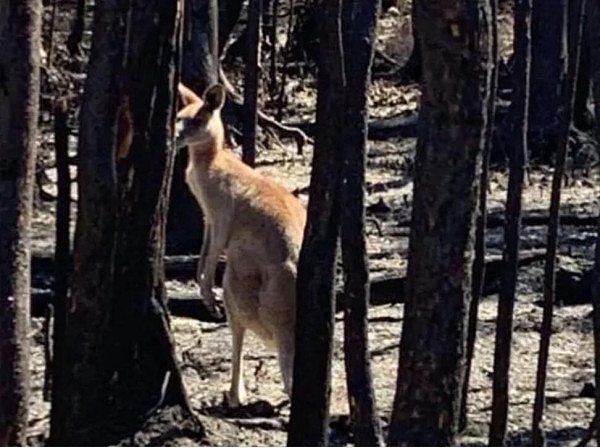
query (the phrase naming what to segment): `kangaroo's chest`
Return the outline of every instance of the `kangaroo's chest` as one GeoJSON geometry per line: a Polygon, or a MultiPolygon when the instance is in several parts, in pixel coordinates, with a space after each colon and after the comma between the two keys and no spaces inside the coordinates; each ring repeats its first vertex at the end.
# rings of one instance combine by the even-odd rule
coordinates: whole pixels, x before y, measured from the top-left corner
{"type": "Polygon", "coordinates": [[[219,210],[225,208],[230,209],[232,193],[231,191],[233,187],[231,178],[219,172],[214,172],[210,170],[200,170],[195,166],[190,164],[186,170],[186,182],[192,193],[198,202],[204,214],[211,219],[219,212],[219,210]]]}

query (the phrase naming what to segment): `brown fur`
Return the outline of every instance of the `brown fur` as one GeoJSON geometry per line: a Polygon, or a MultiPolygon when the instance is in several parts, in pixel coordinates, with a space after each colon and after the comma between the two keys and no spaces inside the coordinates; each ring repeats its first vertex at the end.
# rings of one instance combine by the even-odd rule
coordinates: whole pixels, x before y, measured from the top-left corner
{"type": "Polygon", "coordinates": [[[238,406],[244,399],[242,344],[245,330],[250,329],[267,344],[277,350],[286,392],[291,394],[294,348],[296,267],[306,219],[306,211],[300,201],[279,184],[244,164],[223,145],[224,135],[220,112],[225,96],[223,88],[217,85],[208,89],[203,100],[181,84],[179,90],[184,106],[177,116],[178,146],[189,146],[189,164],[186,171],[186,180],[205,214],[205,233],[198,268],[198,279],[203,299],[209,309],[216,311],[216,299],[213,291],[215,267],[219,256],[223,251],[228,259],[224,279],[224,302],[233,338],[232,380],[229,398],[231,406],[238,406]]]}

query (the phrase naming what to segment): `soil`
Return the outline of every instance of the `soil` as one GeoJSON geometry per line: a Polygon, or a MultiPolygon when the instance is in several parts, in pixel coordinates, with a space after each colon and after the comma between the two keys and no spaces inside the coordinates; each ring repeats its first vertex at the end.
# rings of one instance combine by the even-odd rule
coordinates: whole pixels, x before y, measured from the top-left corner
{"type": "MultiPolygon", "coordinates": [[[[223,394],[228,389],[231,347],[228,325],[173,316],[172,327],[192,403],[207,431],[206,445],[285,445],[289,408],[280,379],[276,357],[252,334],[245,341],[245,377],[250,407],[237,412],[228,411],[223,394]]],[[[550,445],[575,444],[583,435],[594,413],[593,399],[579,396],[586,383],[594,383],[593,338],[589,304],[556,308],[547,383],[547,405],[544,423],[550,445]]],[[[394,212],[368,215],[379,222],[381,235],[374,224],[368,227],[368,249],[372,279],[387,275],[405,275],[407,257],[408,229],[399,227],[398,222],[409,218],[412,193],[411,169],[415,146],[415,139],[392,140],[370,143],[367,168],[368,205],[383,200],[394,212]]],[[[540,261],[521,270],[516,305],[510,392],[509,445],[526,445],[530,443],[530,430],[541,316],[540,300],[542,291],[543,265],[540,261]]],[[[479,313],[478,335],[469,396],[469,425],[459,441],[462,445],[486,445],[490,416],[491,384],[497,296],[489,296],[482,301],[479,313]]],[[[369,317],[370,350],[378,409],[384,424],[389,420],[395,388],[403,312],[403,304],[371,307],[369,317]]],[[[311,148],[299,157],[292,142],[277,143],[262,133],[263,148],[258,155],[258,170],[278,180],[289,189],[305,191],[309,181],[311,148]]],[[[49,100],[60,92],[81,90],[84,77],[81,73],[83,63],[72,64],[63,47],[69,24],[68,5],[66,1],[57,17],[54,67],[47,71],[44,93],[49,100]]],[[[42,397],[44,363],[42,319],[35,317],[32,321],[32,376],[34,392],[32,396],[30,444],[43,445],[48,435],[49,405],[42,397]]],[[[332,418],[331,444],[340,446],[352,443],[347,422],[348,406],[346,397],[342,342],[342,315],[336,314],[331,410],[332,418]]],[[[370,94],[371,117],[376,118],[415,112],[419,92],[416,85],[400,85],[392,80],[374,79],[370,94]]],[[[596,234],[593,227],[564,226],[560,233],[560,264],[583,269],[591,265],[596,234]]],[[[410,38],[409,5],[385,13],[381,20],[378,46],[397,60],[405,60],[411,49],[397,43],[410,38]]],[[[598,214],[598,176],[595,172],[591,177],[576,177],[563,191],[563,212],[590,215],[598,214]]],[[[285,120],[293,121],[313,119],[315,96],[314,79],[290,78],[286,90],[290,103],[285,111],[285,120]]],[[[33,255],[48,255],[53,251],[54,205],[52,201],[37,199],[33,226],[33,255]]],[[[548,210],[552,168],[534,165],[524,195],[523,212],[548,210]]],[[[46,192],[53,194],[55,176],[52,152],[51,115],[47,106],[42,115],[39,170],[47,175],[40,183],[46,192]]],[[[489,211],[503,211],[508,176],[502,167],[491,172],[489,211]]],[[[194,297],[198,288],[191,278],[186,281],[167,281],[170,300],[194,297]]],[[[541,248],[545,242],[545,229],[542,225],[523,228],[522,249],[541,248]]],[[[160,439],[162,445],[195,445],[199,441],[184,431],[174,431],[160,439]]],[[[488,231],[487,246],[489,255],[500,255],[502,250],[502,228],[488,231]]],[[[148,444],[155,439],[150,430],[142,429],[138,437],[124,440],[123,444],[148,444]]],[[[502,48],[510,48],[510,18],[505,13],[501,18],[504,39],[502,48]]],[[[76,109],[78,99],[73,98],[73,123],[72,148],[76,148],[76,109]]],[[[34,271],[34,286],[39,289],[51,284],[52,279],[36,277],[34,271]]],[[[51,8],[48,4],[45,19],[47,24],[51,8]]],[[[229,67],[235,82],[237,69],[229,67]]],[[[88,31],[83,48],[90,45],[88,31]]]]}

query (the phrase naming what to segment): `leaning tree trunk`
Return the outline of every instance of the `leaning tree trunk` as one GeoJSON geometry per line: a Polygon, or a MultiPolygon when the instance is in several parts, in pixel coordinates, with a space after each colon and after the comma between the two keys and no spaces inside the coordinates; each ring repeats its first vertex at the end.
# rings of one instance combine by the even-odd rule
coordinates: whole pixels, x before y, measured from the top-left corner
{"type": "Polygon", "coordinates": [[[401,342],[397,384],[388,443],[392,445],[450,445],[454,443],[458,427],[461,386],[464,378],[467,316],[471,294],[471,277],[474,223],[485,134],[491,74],[492,45],[489,1],[481,0],[476,2],[416,0],[416,16],[423,60],[423,82],[420,115],[421,125],[417,148],[412,219],[409,251],[407,296],[401,342]]]}
{"type": "Polygon", "coordinates": [[[379,446],[384,445],[380,421],[377,414],[368,347],[368,337],[369,273],[365,231],[365,170],[367,139],[367,94],[371,74],[377,19],[380,7],[380,0],[345,0],[343,6],[343,41],[346,81],[345,111],[341,139],[344,152],[341,216],[341,240],[344,277],[344,347],[346,375],[350,412],[353,428],[355,446],[379,446]]]}
{"type": "Polygon", "coordinates": [[[559,112],[561,127],[560,138],[558,142],[551,194],[544,277],[544,306],[541,329],[540,344],[536,377],[536,389],[532,425],[532,445],[541,446],[545,443],[541,425],[545,403],[545,387],[552,327],[553,307],[555,301],[556,275],[555,271],[560,213],[561,190],[569,139],[578,74],[579,58],[585,18],[586,0],[579,0],[580,17],[577,21],[580,30],[576,34],[577,44],[570,49],[575,53],[570,55],[566,81],[563,87],[559,112]]]}
{"type": "Polygon", "coordinates": [[[26,446],[30,384],[29,379],[30,233],[33,197],[39,93],[42,6],[39,0],[10,0],[0,7],[0,112],[0,445],[26,446]]]}
{"type": "MultiPolygon", "coordinates": [[[[219,12],[216,0],[185,0],[183,42],[183,55],[181,79],[183,83],[201,95],[211,85],[218,81],[218,58],[219,12]]],[[[167,223],[167,252],[172,253],[194,253],[199,251],[202,238],[203,227],[201,210],[196,200],[191,193],[185,181],[185,171],[188,161],[188,151],[181,151],[176,155],[172,183],[172,192],[169,207],[167,223]]]]}
{"type": "Polygon", "coordinates": [[[329,403],[330,399],[332,344],[334,320],[334,280],[336,252],[339,224],[342,149],[339,140],[339,134],[342,128],[342,116],[339,112],[344,103],[345,90],[341,28],[341,0],[320,0],[318,6],[321,12],[320,35],[320,55],[318,81],[317,114],[315,146],[313,158],[307,221],[298,266],[296,335],[292,399],[288,438],[288,446],[324,446],[328,441],[329,403]]]}
{"type": "Polygon", "coordinates": [[[530,0],[516,0],[514,8],[514,50],[513,91],[511,105],[509,168],[509,177],[506,204],[506,222],[504,235],[505,247],[503,254],[505,265],[499,297],[494,358],[492,412],[489,439],[490,446],[503,445],[506,432],[508,409],[509,376],[514,306],[517,282],[519,257],[522,199],[522,194],[527,155],[527,115],[528,107],[530,62],[531,58],[530,0]]]}

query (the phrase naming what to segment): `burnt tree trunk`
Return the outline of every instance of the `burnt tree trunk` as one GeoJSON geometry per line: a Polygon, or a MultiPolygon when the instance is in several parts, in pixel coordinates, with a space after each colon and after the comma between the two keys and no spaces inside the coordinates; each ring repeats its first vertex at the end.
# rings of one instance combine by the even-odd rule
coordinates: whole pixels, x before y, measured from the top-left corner
{"type": "Polygon", "coordinates": [[[595,383],[594,393],[595,405],[595,414],[590,430],[591,434],[595,432],[597,445],[600,443],[600,412],[600,386],[600,217],[597,228],[597,237],[595,251],[595,258],[594,271],[595,269],[593,288],[593,310],[592,314],[594,345],[594,359],[595,373],[594,377],[595,383]]]}
{"type": "MultiPolygon", "coordinates": [[[[55,104],[54,124],[55,146],[55,162],[57,174],[57,194],[55,220],[54,287],[54,299],[52,305],[54,309],[54,316],[52,329],[51,358],[46,360],[46,368],[48,380],[51,381],[53,391],[56,377],[56,384],[61,384],[60,376],[62,369],[53,369],[54,364],[62,365],[64,361],[65,319],[67,312],[67,305],[69,286],[69,276],[71,269],[70,224],[71,190],[71,181],[69,169],[69,148],[68,141],[69,131],[67,123],[68,117],[68,108],[67,101],[63,98],[55,104]]],[[[61,393],[60,389],[56,389],[56,393],[51,395],[55,396],[61,393]]]]}
{"type": "Polygon", "coordinates": [[[244,0],[228,0],[219,2],[219,31],[218,38],[219,54],[221,54],[235,26],[239,20],[244,0]]]}
{"type": "Polygon", "coordinates": [[[422,75],[422,55],[415,10],[415,3],[413,0],[412,7],[412,16],[411,25],[413,44],[410,56],[399,72],[399,78],[404,82],[420,82],[422,75]]]}
{"type": "Polygon", "coordinates": [[[459,421],[459,428],[461,432],[467,427],[467,414],[469,383],[475,348],[477,333],[479,303],[483,293],[485,274],[485,248],[487,217],[487,201],[489,166],[494,136],[495,116],[498,76],[498,31],[497,20],[498,0],[490,0],[492,32],[491,38],[492,42],[492,55],[491,59],[492,69],[490,88],[490,93],[488,98],[486,131],[482,161],[482,168],[480,180],[478,211],[476,222],[474,257],[472,272],[472,298],[469,310],[467,336],[466,367],[462,390],[459,421]]]}
{"type": "Polygon", "coordinates": [[[119,80],[125,36],[124,23],[129,1],[125,0],[108,0],[96,5],[94,20],[92,46],[80,116],[78,159],[78,210],[74,246],[74,268],[71,299],[62,317],[56,309],[56,320],[65,319],[64,340],[54,342],[64,347],[64,358],[54,364],[55,369],[51,415],[50,440],[54,445],[75,445],[81,443],[99,443],[98,416],[103,414],[107,406],[102,361],[98,354],[102,352],[105,332],[112,303],[116,207],[116,180],[114,166],[119,80]]]}
{"type": "Polygon", "coordinates": [[[33,198],[39,93],[42,3],[38,0],[10,0],[0,7],[0,112],[0,445],[26,446],[30,386],[29,375],[30,239],[30,232],[33,198]]]}
{"type": "Polygon", "coordinates": [[[513,90],[511,105],[510,138],[510,147],[507,152],[509,156],[509,175],[506,205],[506,223],[504,233],[504,242],[503,258],[505,266],[498,302],[498,310],[495,345],[492,403],[492,414],[489,438],[490,446],[499,446],[504,444],[506,432],[508,409],[509,375],[514,306],[518,276],[519,244],[521,224],[522,194],[527,155],[527,138],[530,66],[531,56],[530,0],[516,0],[514,7],[514,47],[513,90]]]}
{"type": "Polygon", "coordinates": [[[183,57],[181,78],[184,84],[196,92],[202,93],[211,85],[218,81],[218,58],[219,50],[218,45],[219,25],[218,6],[216,0],[185,0],[184,5],[183,57]]]}
{"type": "Polygon", "coordinates": [[[67,39],[67,47],[71,56],[74,56],[80,53],[80,47],[82,39],[85,26],[86,4],[86,0],[77,0],[76,12],[72,22],[71,29],[70,33],[67,39]]]}
{"type": "Polygon", "coordinates": [[[270,10],[269,37],[271,47],[270,50],[269,84],[269,92],[272,101],[275,101],[277,97],[277,63],[278,35],[277,37],[278,27],[279,0],[271,0],[270,10]]]}
{"type": "Polygon", "coordinates": [[[482,156],[486,131],[488,97],[490,88],[492,47],[490,6],[488,1],[459,2],[417,0],[415,6],[423,63],[423,80],[420,113],[421,124],[417,147],[412,221],[409,250],[407,295],[401,341],[397,385],[388,440],[388,445],[450,445],[454,443],[458,428],[462,386],[465,370],[465,361],[467,314],[471,297],[471,274],[473,255],[474,229],[482,156]]]}
{"type": "Polygon", "coordinates": [[[365,230],[365,171],[367,140],[367,96],[374,50],[376,26],[380,7],[380,0],[345,0],[343,6],[343,43],[346,78],[345,114],[341,137],[341,143],[344,151],[342,196],[341,201],[341,242],[344,279],[344,346],[346,377],[350,412],[353,428],[355,446],[383,446],[382,430],[376,407],[368,345],[369,274],[365,230]]]}
{"type": "MultiPolygon", "coordinates": [[[[218,81],[218,61],[219,12],[216,0],[184,0],[184,6],[183,57],[181,79],[184,84],[201,95],[207,88],[218,81]]],[[[199,251],[202,239],[202,215],[199,205],[191,193],[185,181],[185,171],[188,161],[188,151],[180,151],[175,158],[172,183],[172,189],[167,222],[167,252],[172,253],[191,253],[199,251]]]]}
{"type": "MultiPolygon", "coordinates": [[[[595,250],[594,281],[592,288],[593,308],[594,363],[595,367],[595,417],[594,421],[596,437],[596,443],[600,445],[600,334],[600,217],[598,218],[597,237],[595,250]]],[[[600,27],[591,25],[588,29],[588,34],[590,50],[590,76],[592,81],[596,123],[595,121],[596,138],[600,139],[600,27]]],[[[588,23],[597,25],[600,21],[600,3],[591,1],[588,5],[588,23]]]]}
{"type": "Polygon", "coordinates": [[[297,289],[297,317],[293,385],[288,440],[289,446],[322,446],[327,444],[331,379],[331,367],[334,318],[334,279],[337,241],[339,232],[340,198],[342,150],[339,140],[339,134],[342,128],[342,116],[339,112],[344,100],[345,89],[341,27],[342,0],[320,0],[318,6],[321,16],[319,31],[320,41],[320,55],[318,77],[317,118],[314,154],[313,158],[307,221],[298,266],[297,289]]]}
{"type": "MultiPolygon", "coordinates": [[[[593,90],[592,94],[595,108],[595,132],[596,137],[600,142],[600,27],[596,26],[590,26],[588,29],[588,33],[591,51],[590,57],[591,61],[591,75],[593,90]]],[[[588,19],[588,23],[598,24],[600,20],[600,5],[596,2],[591,2],[588,6],[589,12],[588,19]]]]}
{"type": "Polygon", "coordinates": [[[587,30],[589,25],[593,27],[598,25],[588,21],[586,17],[580,14],[582,0],[571,0],[569,4],[568,35],[568,40],[569,66],[575,62],[573,58],[576,53],[578,46],[579,56],[578,71],[573,96],[572,125],[576,128],[583,131],[588,131],[593,128],[589,115],[590,115],[587,107],[591,89],[590,66],[591,46],[590,48],[587,30]],[[584,34],[579,34],[581,28],[584,34]]]}
{"type": "Polygon", "coordinates": [[[249,0],[248,10],[247,39],[247,56],[244,77],[243,131],[242,144],[242,160],[251,167],[255,167],[256,151],[257,104],[258,98],[259,76],[259,64],[261,41],[261,26],[262,18],[263,0],[249,0]]]}
{"type": "Polygon", "coordinates": [[[185,410],[191,412],[174,349],[174,343],[170,332],[164,281],[165,231],[174,159],[173,138],[172,132],[175,112],[175,79],[179,56],[180,32],[178,3],[153,0],[134,6],[131,15],[131,25],[126,77],[135,131],[130,156],[119,163],[118,202],[118,219],[116,233],[114,307],[111,322],[111,340],[115,361],[113,368],[118,373],[121,405],[126,405],[135,417],[143,415],[156,405],[182,405],[185,410]],[[160,393],[164,383],[167,387],[164,394],[160,393]]]}
{"type": "Polygon", "coordinates": [[[566,79],[561,96],[561,105],[559,109],[559,118],[562,125],[557,151],[552,186],[547,239],[544,278],[544,304],[536,378],[536,390],[533,414],[532,431],[532,444],[541,447],[544,443],[544,435],[542,431],[541,424],[545,403],[545,386],[551,333],[552,329],[553,307],[555,301],[556,283],[556,260],[560,212],[561,190],[569,139],[578,74],[579,58],[585,18],[586,0],[582,0],[578,3],[580,8],[579,29],[577,36],[577,44],[571,48],[574,53],[570,55],[566,79]]]}
{"type": "Polygon", "coordinates": [[[532,0],[531,35],[531,68],[528,134],[531,153],[533,157],[538,157],[549,161],[555,152],[560,125],[558,111],[561,99],[560,95],[561,87],[565,81],[566,69],[568,61],[567,28],[567,12],[569,8],[567,0],[532,0]]]}
{"type": "MultiPolygon", "coordinates": [[[[164,405],[181,405],[184,411],[190,412],[175,355],[166,312],[163,263],[166,215],[174,153],[171,149],[174,103],[175,71],[179,41],[179,2],[152,1],[130,6],[128,0],[108,1],[97,4],[92,50],[81,118],[79,157],[79,210],[75,241],[72,297],[66,318],[64,367],[61,376],[61,393],[53,410],[53,443],[64,445],[113,443],[142,422],[149,411],[164,405]],[[122,95],[129,96],[135,130],[132,148],[115,164],[118,107],[122,95]]],[[[194,426],[200,438],[203,428],[194,426]]]]}

